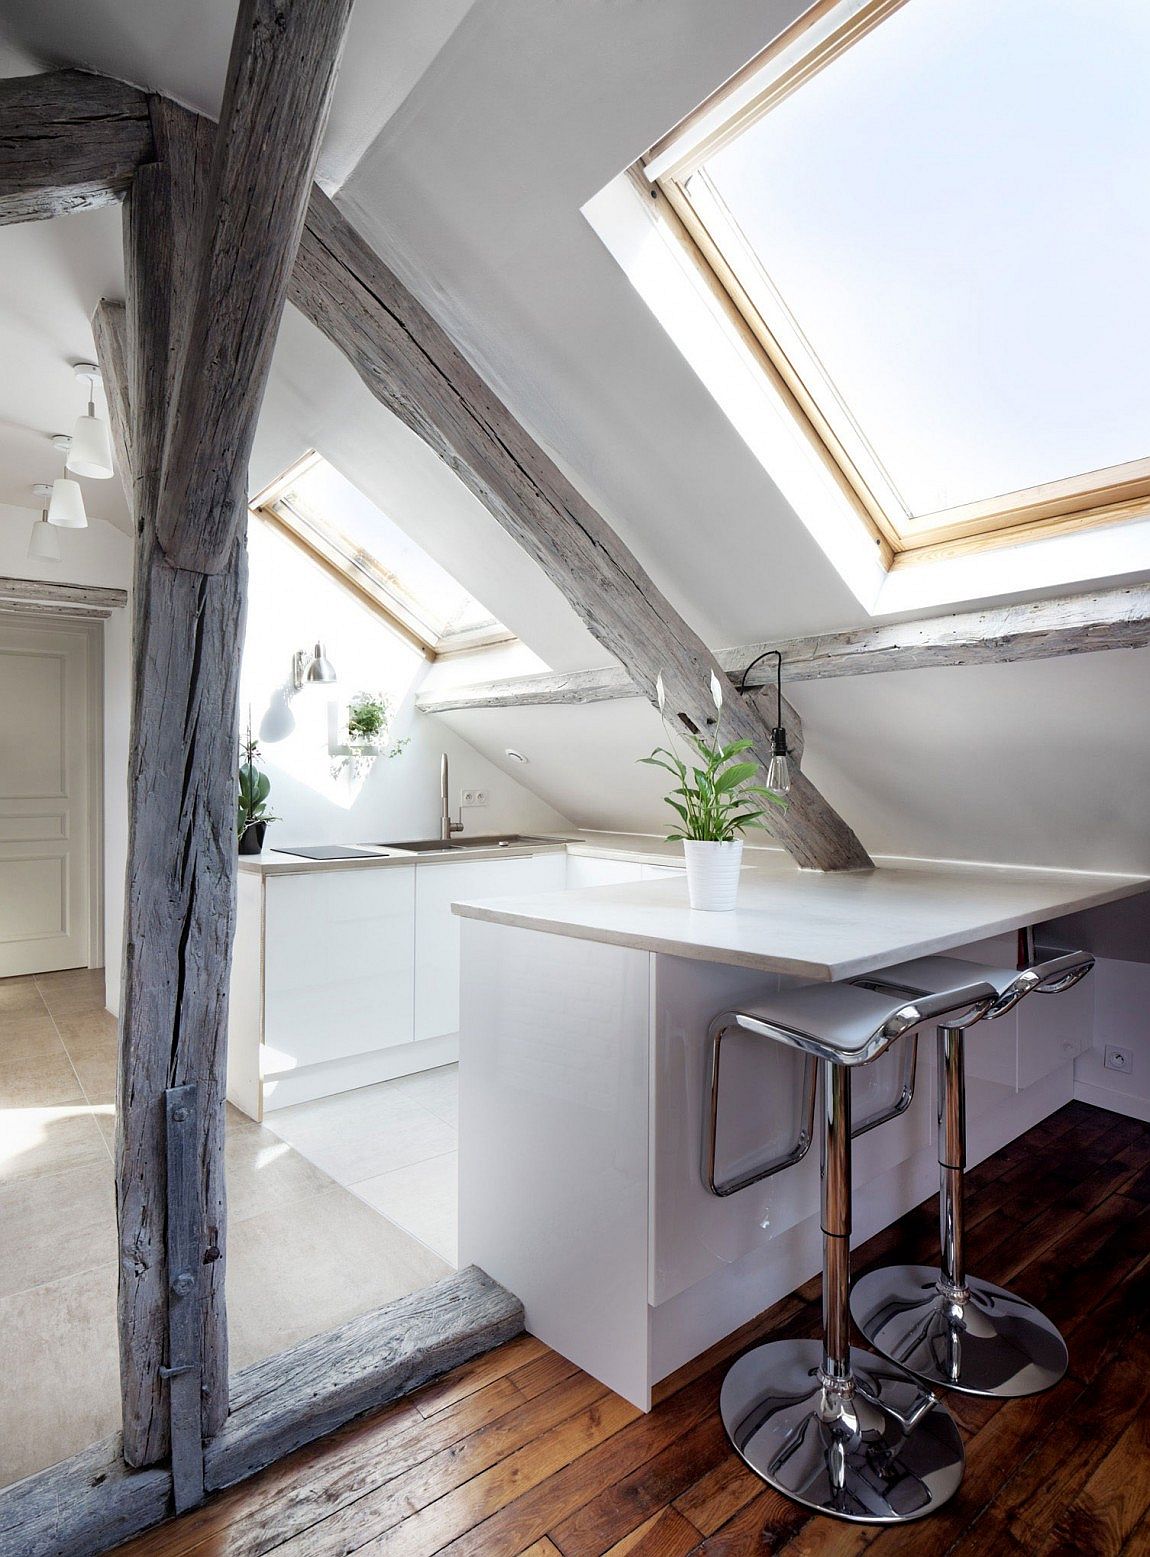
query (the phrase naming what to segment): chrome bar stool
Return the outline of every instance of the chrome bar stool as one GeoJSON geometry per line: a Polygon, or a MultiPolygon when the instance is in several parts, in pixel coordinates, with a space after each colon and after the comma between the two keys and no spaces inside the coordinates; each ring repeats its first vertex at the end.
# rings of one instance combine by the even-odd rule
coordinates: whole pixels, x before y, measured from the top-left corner
{"type": "MultiPolygon", "coordinates": [[[[961,1019],[990,1007],[998,992],[988,983],[970,981],[962,987],[911,1001],[847,983],[809,986],[783,991],[744,1009],[724,1013],[711,1025],[712,1055],[722,1034],[735,1029],[790,1046],[816,1061],[821,1080],[823,1280],[823,1341],[791,1340],[768,1342],[745,1353],[729,1369],[721,1389],[720,1412],[734,1448],[756,1473],[782,1493],[809,1508],[855,1522],[893,1524],[927,1515],[954,1494],[963,1478],[964,1454],[956,1423],[934,1394],[897,1365],[849,1346],[849,1297],[851,1069],[877,1058],[897,1039],[929,1019],[961,1019]]],[[[713,1146],[704,1148],[704,1178],[714,1179],[713,1146]]]]}
{"type": "MultiPolygon", "coordinates": [[[[1067,1347],[1059,1331],[1035,1306],[1008,1290],[966,1274],[964,1252],[964,1176],[966,1161],[964,1034],[973,1021],[948,1018],[937,1029],[938,1103],[938,1157],[940,1169],[940,1266],[899,1265],[871,1271],[857,1282],[851,1296],[851,1311],[861,1332],[878,1351],[929,1383],[980,1396],[1017,1397],[1045,1391],[1062,1379],[1068,1365],[1067,1347]]],[[[869,989],[915,999],[973,978],[993,985],[999,997],[984,1015],[991,1020],[1004,1014],[1030,993],[1058,993],[1074,985],[1090,971],[1095,959],[1087,952],[1071,952],[1021,969],[998,968],[942,956],[922,958],[878,971],[857,982],[869,989]]]]}

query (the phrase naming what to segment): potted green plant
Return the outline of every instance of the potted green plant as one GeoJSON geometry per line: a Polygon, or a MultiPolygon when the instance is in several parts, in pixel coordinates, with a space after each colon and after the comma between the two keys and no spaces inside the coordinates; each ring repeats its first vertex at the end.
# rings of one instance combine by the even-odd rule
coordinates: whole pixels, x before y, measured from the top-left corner
{"type": "Polygon", "coordinates": [[[667,725],[662,675],[655,683],[659,706],[672,746],[659,748],[640,761],[664,769],[679,781],[665,799],[680,821],[667,838],[683,842],[690,906],[694,909],[716,911],[731,910],[735,908],[745,829],[765,827],[766,806],[786,807],[782,794],[754,781],[760,771],[760,763],[746,756],[754,744],[745,739],[721,745],[722,692],[717,677],[711,675],[711,692],[718,717],[711,738],[691,733],[686,761],[674,748],[675,738],[667,725]]]}
{"type": "Polygon", "coordinates": [[[408,744],[408,737],[388,745],[388,735],[392,716],[390,702],[383,693],[359,692],[350,700],[346,720],[347,744],[332,748],[336,759],[331,768],[333,779],[348,771],[356,779],[379,757],[396,758],[408,744]]]}
{"type": "Polygon", "coordinates": [[[388,700],[382,694],[362,692],[355,695],[350,701],[347,719],[347,730],[350,744],[361,744],[368,747],[375,747],[385,738],[390,721],[390,708],[388,700]]]}
{"type": "Polygon", "coordinates": [[[238,771],[238,794],[237,815],[238,853],[246,855],[257,854],[262,851],[268,823],[278,819],[267,810],[267,801],[270,791],[270,779],[257,765],[256,760],[259,755],[258,743],[253,739],[249,728],[246,740],[242,744],[242,759],[238,771]]]}

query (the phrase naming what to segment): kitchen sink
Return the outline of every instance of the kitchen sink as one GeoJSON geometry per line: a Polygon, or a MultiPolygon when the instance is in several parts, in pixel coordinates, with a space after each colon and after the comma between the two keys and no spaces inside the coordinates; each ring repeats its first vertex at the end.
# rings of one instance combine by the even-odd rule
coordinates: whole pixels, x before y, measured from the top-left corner
{"type": "Polygon", "coordinates": [[[561,840],[514,834],[497,835],[477,835],[449,840],[431,839],[396,841],[374,844],[373,847],[394,849],[419,853],[457,852],[478,849],[509,848],[530,845],[557,844],[561,840]]]}

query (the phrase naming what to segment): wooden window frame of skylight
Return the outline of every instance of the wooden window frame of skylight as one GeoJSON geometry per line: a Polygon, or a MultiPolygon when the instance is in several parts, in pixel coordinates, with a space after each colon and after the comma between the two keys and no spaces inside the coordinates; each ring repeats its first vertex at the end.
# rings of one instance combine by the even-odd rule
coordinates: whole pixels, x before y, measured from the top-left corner
{"type": "MultiPolygon", "coordinates": [[[[905,4],[907,0],[819,0],[634,165],[630,174],[646,196],[659,198],[660,214],[674,238],[685,248],[811,444],[876,541],[887,569],[1147,516],[1150,511],[1150,457],[1041,484],[1026,489],[914,517],[907,514],[875,453],[854,426],[850,411],[825,377],[822,397],[807,382],[818,374],[801,370],[736,275],[711,227],[721,226],[721,202],[711,186],[712,219],[710,228],[684,186],[698,166],[905,4]],[[837,400],[838,418],[828,413],[826,401],[837,400]]],[[[759,263],[748,246],[744,255],[759,263]]]]}
{"type": "Polygon", "coordinates": [[[429,661],[442,660],[484,648],[516,642],[516,635],[501,625],[433,636],[425,622],[409,609],[390,588],[379,564],[331,525],[317,526],[283,500],[302,475],[322,457],[310,450],[253,499],[249,507],[250,514],[275,529],[332,578],[348,590],[429,661]]]}

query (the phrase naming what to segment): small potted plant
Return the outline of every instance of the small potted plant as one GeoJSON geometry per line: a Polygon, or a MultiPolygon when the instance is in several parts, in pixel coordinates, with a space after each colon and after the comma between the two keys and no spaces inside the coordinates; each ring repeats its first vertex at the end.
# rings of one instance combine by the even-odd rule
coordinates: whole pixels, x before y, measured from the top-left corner
{"type": "Polygon", "coordinates": [[[267,810],[267,801],[270,790],[270,778],[255,764],[259,753],[258,743],[253,739],[250,728],[242,747],[243,759],[238,770],[238,800],[237,813],[238,853],[245,855],[257,854],[262,851],[268,823],[278,819],[267,810]]]}
{"type": "MultiPolygon", "coordinates": [[[[713,736],[709,740],[698,733],[687,736],[691,748],[685,761],[673,748],[661,747],[640,761],[664,769],[679,781],[665,799],[679,819],[679,826],[666,837],[683,842],[691,909],[717,911],[734,910],[743,850],[743,831],[765,827],[766,805],[786,806],[783,795],[754,781],[760,770],[759,762],[745,758],[754,743],[745,739],[720,745],[722,694],[718,679],[712,674],[711,691],[718,716],[713,736]]],[[[666,727],[664,689],[661,674],[655,683],[659,706],[666,727]]]]}
{"type": "Polygon", "coordinates": [[[347,719],[347,731],[350,744],[363,746],[374,750],[385,737],[390,721],[390,709],[388,701],[382,694],[362,692],[355,695],[350,701],[347,719]]]}
{"type": "Polygon", "coordinates": [[[381,756],[396,758],[408,744],[408,737],[387,745],[392,714],[389,699],[383,693],[359,692],[350,700],[346,721],[347,745],[333,748],[337,760],[332,766],[332,777],[338,777],[347,769],[355,778],[368,769],[374,760],[381,756]]]}

